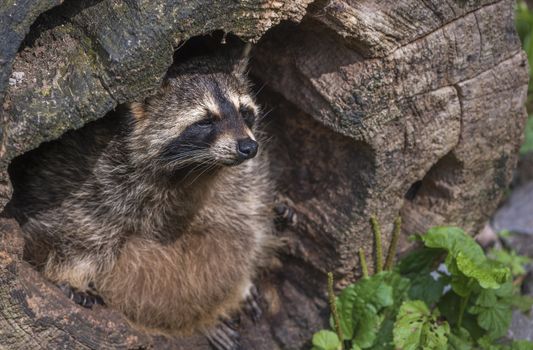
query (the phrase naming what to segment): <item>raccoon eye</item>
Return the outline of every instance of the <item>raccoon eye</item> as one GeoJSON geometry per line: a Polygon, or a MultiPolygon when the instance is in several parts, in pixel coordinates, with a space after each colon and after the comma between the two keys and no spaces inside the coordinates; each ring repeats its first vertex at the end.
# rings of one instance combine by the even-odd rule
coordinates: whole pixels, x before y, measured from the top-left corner
{"type": "Polygon", "coordinates": [[[241,107],[239,111],[245,122],[248,127],[252,127],[255,122],[255,115],[253,110],[249,108],[243,107],[241,107]]]}
{"type": "Polygon", "coordinates": [[[214,123],[214,118],[211,116],[209,116],[197,122],[196,125],[200,126],[201,127],[211,127],[214,123]]]}

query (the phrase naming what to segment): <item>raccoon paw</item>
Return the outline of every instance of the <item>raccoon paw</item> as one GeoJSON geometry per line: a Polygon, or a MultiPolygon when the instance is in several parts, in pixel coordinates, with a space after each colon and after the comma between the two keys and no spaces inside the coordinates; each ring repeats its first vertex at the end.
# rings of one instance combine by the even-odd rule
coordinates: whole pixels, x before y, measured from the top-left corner
{"type": "Polygon", "coordinates": [[[74,288],[67,283],[61,283],[57,285],[61,291],[70,299],[74,301],[75,303],[87,308],[91,308],[95,305],[104,305],[103,299],[99,296],[95,294],[88,291],[86,292],[80,291],[74,288]]]}
{"type": "Polygon", "coordinates": [[[278,230],[282,230],[287,227],[294,227],[297,225],[298,221],[297,215],[295,211],[292,206],[293,205],[288,204],[284,201],[279,203],[274,207],[274,211],[276,215],[275,220],[275,225],[278,230]]]}
{"type": "Polygon", "coordinates": [[[249,290],[248,294],[245,299],[244,310],[249,317],[255,322],[259,321],[263,313],[259,303],[260,299],[259,293],[255,285],[252,285],[249,290]]]}
{"type": "Polygon", "coordinates": [[[204,333],[210,344],[213,349],[218,350],[242,350],[240,342],[240,334],[237,329],[238,327],[238,321],[224,320],[218,325],[214,328],[204,333]]]}

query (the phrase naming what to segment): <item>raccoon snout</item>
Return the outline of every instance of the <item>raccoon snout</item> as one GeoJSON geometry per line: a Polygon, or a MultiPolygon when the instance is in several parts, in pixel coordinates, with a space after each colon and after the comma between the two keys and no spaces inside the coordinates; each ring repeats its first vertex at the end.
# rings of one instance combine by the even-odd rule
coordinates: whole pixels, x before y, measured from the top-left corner
{"type": "Polygon", "coordinates": [[[237,153],[239,160],[245,160],[253,158],[257,153],[258,147],[258,143],[252,139],[250,138],[246,138],[248,139],[242,139],[237,141],[237,153]]]}

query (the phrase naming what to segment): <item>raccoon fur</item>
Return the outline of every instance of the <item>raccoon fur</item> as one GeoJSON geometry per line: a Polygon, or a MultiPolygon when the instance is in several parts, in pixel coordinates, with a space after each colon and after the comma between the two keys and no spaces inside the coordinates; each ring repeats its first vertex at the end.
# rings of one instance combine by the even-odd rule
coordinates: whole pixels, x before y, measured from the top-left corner
{"type": "Polygon", "coordinates": [[[20,222],[26,241],[26,257],[51,281],[84,293],[97,293],[106,304],[121,311],[138,326],[167,334],[186,334],[197,331],[207,332],[221,319],[240,309],[243,300],[249,295],[253,279],[273,246],[273,189],[269,181],[268,158],[256,140],[257,126],[261,113],[251,93],[243,62],[220,57],[194,59],[171,69],[158,93],[144,101],[130,104],[128,109],[97,121],[79,130],[68,132],[62,137],[16,159],[9,169],[15,193],[8,209],[20,222]]]}

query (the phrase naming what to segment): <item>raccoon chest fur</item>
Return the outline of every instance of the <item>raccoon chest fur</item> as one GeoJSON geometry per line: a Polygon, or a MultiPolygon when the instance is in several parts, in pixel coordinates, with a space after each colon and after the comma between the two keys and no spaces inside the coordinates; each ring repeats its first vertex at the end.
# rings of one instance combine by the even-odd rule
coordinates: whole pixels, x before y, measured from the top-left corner
{"type": "Polygon", "coordinates": [[[132,320],[144,326],[168,331],[179,330],[183,333],[212,325],[221,314],[237,310],[253,274],[254,260],[253,251],[259,247],[254,246],[253,237],[239,241],[228,240],[222,232],[196,232],[192,230],[172,243],[164,244],[139,238],[131,238],[124,246],[113,269],[101,282],[97,287],[110,305],[122,311],[132,320]]]}
{"type": "MultiPolygon", "coordinates": [[[[229,170],[227,175],[209,185],[210,189],[203,199],[203,205],[189,222],[184,230],[176,230],[174,239],[161,241],[154,238],[148,240],[145,235],[134,235],[125,242],[112,270],[98,281],[96,286],[109,304],[125,313],[130,319],[146,327],[175,333],[174,329],[186,334],[196,329],[209,328],[221,317],[226,316],[239,309],[239,305],[247,291],[266,248],[271,219],[268,196],[266,183],[261,183],[261,176],[250,180],[248,185],[239,184],[240,178],[248,176],[245,165],[244,171],[229,170]],[[250,186],[254,187],[253,195],[249,194],[250,186]]],[[[250,161],[251,172],[257,172],[250,161]]],[[[176,227],[183,228],[176,222],[176,227]]]]}

